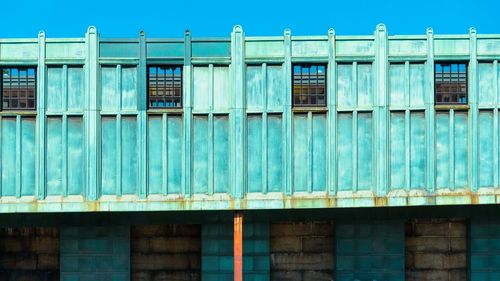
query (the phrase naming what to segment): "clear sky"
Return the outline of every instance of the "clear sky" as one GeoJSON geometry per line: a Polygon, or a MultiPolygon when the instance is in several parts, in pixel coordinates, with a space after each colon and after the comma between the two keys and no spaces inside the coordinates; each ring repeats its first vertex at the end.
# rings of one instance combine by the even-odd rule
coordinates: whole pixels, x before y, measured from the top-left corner
{"type": "Polygon", "coordinates": [[[242,0],[224,1],[207,0],[203,1],[169,0],[158,1],[144,0],[135,1],[123,0],[88,0],[84,1],[62,0],[0,0],[1,21],[0,38],[36,37],[39,30],[45,30],[47,37],[83,37],[88,25],[95,25],[102,37],[137,37],[140,30],[145,30],[147,37],[182,37],[184,29],[190,29],[194,37],[218,36],[229,36],[233,26],[237,24],[242,25],[246,35],[250,36],[271,35],[282,35],[285,28],[290,27],[293,35],[324,35],[331,26],[341,35],[367,35],[372,33],[377,23],[385,23],[390,34],[425,34],[426,27],[433,27],[435,34],[446,34],[467,33],[469,27],[475,26],[479,33],[493,33],[500,34],[500,0],[477,0],[473,1],[451,0],[442,1],[420,0],[407,1],[403,0],[369,1],[360,0],[326,1],[303,0],[287,1],[260,0],[246,1],[242,0]]]}

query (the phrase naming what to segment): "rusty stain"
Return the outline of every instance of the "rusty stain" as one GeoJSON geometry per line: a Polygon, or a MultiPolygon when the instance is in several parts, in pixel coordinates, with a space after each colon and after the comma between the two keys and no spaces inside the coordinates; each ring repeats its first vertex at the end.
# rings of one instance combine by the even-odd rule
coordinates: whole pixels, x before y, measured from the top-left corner
{"type": "Polygon", "coordinates": [[[378,206],[387,206],[388,202],[388,198],[386,197],[375,197],[375,205],[378,206]]]}
{"type": "Polygon", "coordinates": [[[234,281],[242,281],[243,271],[242,257],[243,247],[243,239],[242,235],[243,229],[243,212],[237,210],[234,214],[234,281]]]}

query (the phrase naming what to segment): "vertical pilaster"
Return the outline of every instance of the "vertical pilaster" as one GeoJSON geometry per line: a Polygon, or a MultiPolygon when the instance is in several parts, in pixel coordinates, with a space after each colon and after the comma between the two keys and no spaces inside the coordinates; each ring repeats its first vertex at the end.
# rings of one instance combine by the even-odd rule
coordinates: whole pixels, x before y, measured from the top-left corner
{"type": "Polygon", "coordinates": [[[426,186],[428,192],[434,192],[435,188],[435,148],[434,144],[435,128],[434,91],[434,55],[433,32],[432,28],[427,28],[427,59],[425,69],[425,106],[426,134],[425,138],[426,148],[426,186]]]}
{"type": "Polygon", "coordinates": [[[285,52],[284,63],[285,99],[283,113],[284,111],[284,128],[285,150],[285,167],[284,171],[285,177],[285,195],[292,195],[292,183],[293,173],[292,169],[293,165],[292,150],[292,110],[291,112],[292,104],[292,94],[291,81],[292,77],[291,46],[291,30],[287,28],[284,32],[284,44],[285,52]]]}
{"type": "Polygon", "coordinates": [[[139,132],[138,143],[139,152],[138,163],[138,172],[139,194],[140,198],[146,198],[148,194],[147,169],[147,93],[147,72],[146,49],[146,36],[144,31],[141,31],[139,35],[139,66],[138,73],[139,77],[137,78],[138,84],[138,99],[137,103],[138,107],[138,128],[139,132]]]}
{"type": "Polygon", "coordinates": [[[39,200],[43,200],[46,196],[45,177],[45,118],[46,120],[45,111],[45,83],[46,79],[45,70],[45,43],[46,39],[44,31],[40,31],[38,35],[38,56],[37,79],[37,120],[36,118],[38,141],[36,142],[37,146],[37,150],[36,161],[37,165],[36,176],[36,182],[38,186],[38,190],[37,195],[39,200]]]}
{"type": "Polygon", "coordinates": [[[191,151],[192,143],[191,145],[192,119],[192,106],[193,86],[191,58],[191,34],[189,30],[186,30],[184,36],[184,55],[183,78],[183,113],[184,111],[183,120],[183,139],[184,143],[183,150],[183,167],[182,188],[182,192],[185,197],[191,197],[191,151]]]}
{"type": "Polygon", "coordinates": [[[88,28],[86,36],[86,55],[87,53],[85,68],[85,84],[86,82],[84,117],[85,122],[86,166],[87,170],[86,177],[86,196],[88,200],[95,200],[99,197],[100,177],[100,172],[99,168],[100,164],[99,158],[100,150],[100,115],[99,111],[100,105],[98,94],[99,90],[98,85],[99,78],[98,59],[99,40],[97,30],[92,26],[88,28]]]}
{"type": "Polygon", "coordinates": [[[231,36],[231,81],[233,102],[231,112],[231,120],[232,128],[231,132],[232,136],[231,158],[232,174],[232,193],[235,198],[243,198],[245,191],[245,166],[246,158],[244,138],[245,128],[245,109],[244,86],[244,33],[242,27],[238,25],[233,28],[231,36]]]}
{"type": "Polygon", "coordinates": [[[478,185],[478,167],[479,163],[478,158],[478,113],[478,87],[477,54],[477,36],[475,28],[470,28],[469,32],[470,56],[468,80],[469,78],[469,92],[470,118],[469,116],[470,124],[470,129],[471,143],[469,146],[471,150],[471,161],[469,165],[470,184],[471,190],[473,192],[477,191],[478,185]]]}
{"type": "Polygon", "coordinates": [[[328,112],[328,133],[327,137],[328,141],[328,151],[327,158],[328,168],[327,181],[328,191],[331,195],[335,195],[336,191],[336,148],[337,136],[336,117],[337,119],[336,104],[337,99],[336,90],[336,59],[335,36],[335,30],[331,28],[328,31],[328,42],[329,50],[327,74],[328,112]]]}
{"type": "Polygon", "coordinates": [[[387,34],[386,27],[382,24],[378,24],[374,35],[376,48],[375,53],[375,73],[376,77],[375,82],[375,129],[376,166],[376,194],[380,196],[386,194],[388,190],[388,109],[387,76],[388,65],[387,52],[387,34]]]}

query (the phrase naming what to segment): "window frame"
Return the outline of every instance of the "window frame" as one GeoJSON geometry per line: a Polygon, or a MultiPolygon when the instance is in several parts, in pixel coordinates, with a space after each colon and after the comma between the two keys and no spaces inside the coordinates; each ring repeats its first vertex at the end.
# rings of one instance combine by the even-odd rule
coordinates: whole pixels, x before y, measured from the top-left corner
{"type": "Polygon", "coordinates": [[[38,80],[37,73],[38,75],[38,67],[35,65],[4,65],[0,67],[0,71],[1,75],[0,80],[0,101],[1,99],[0,108],[0,112],[20,112],[35,113],[37,112],[38,80]],[[29,69],[34,69],[34,104],[33,108],[4,108],[4,86],[3,71],[6,69],[17,69],[18,71],[23,70],[29,71],[29,69]]]}
{"type": "MultiPolygon", "coordinates": [[[[291,95],[292,101],[291,105],[292,109],[298,110],[302,109],[305,110],[309,109],[316,110],[323,110],[327,108],[328,104],[328,62],[294,62],[291,66],[291,95]],[[295,93],[294,74],[294,69],[296,66],[300,66],[302,70],[302,68],[306,67],[310,69],[313,66],[319,67],[322,66],[324,67],[324,104],[295,104],[295,100],[294,97],[295,93]]],[[[312,84],[307,84],[309,88],[312,84]]],[[[318,77],[317,73],[315,77],[318,77]]]]}
{"type": "Polygon", "coordinates": [[[184,101],[183,102],[184,92],[183,94],[184,88],[183,82],[184,74],[183,64],[148,64],[146,68],[146,79],[147,105],[146,107],[148,111],[178,111],[183,109],[184,101]],[[152,107],[150,105],[150,68],[164,68],[166,69],[171,68],[174,72],[178,67],[180,70],[180,97],[179,106],[164,106],[158,107],[160,106],[152,107]]]}
{"type": "MultiPolygon", "coordinates": [[[[440,107],[455,107],[459,108],[464,107],[469,107],[469,69],[470,61],[466,60],[435,60],[433,67],[433,84],[434,106],[439,108],[440,107]],[[437,65],[441,65],[442,68],[444,64],[445,65],[449,65],[451,69],[451,67],[455,63],[459,69],[457,73],[461,73],[460,70],[460,65],[465,65],[465,95],[466,101],[465,103],[459,102],[437,102],[437,96],[438,94],[436,90],[437,81],[436,70],[437,65]]],[[[458,82],[454,84],[458,84],[458,82]]],[[[454,72],[449,72],[452,73],[454,72]]]]}

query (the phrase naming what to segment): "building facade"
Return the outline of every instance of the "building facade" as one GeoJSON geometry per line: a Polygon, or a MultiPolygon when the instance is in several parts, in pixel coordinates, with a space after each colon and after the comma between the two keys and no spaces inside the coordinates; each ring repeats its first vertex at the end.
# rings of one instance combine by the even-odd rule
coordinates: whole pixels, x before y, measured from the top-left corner
{"type": "Polygon", "coordinates": [[[235,26],[229,38],[192,38],[188,30],[181,39],[147,38],[143,32],[131,39],[101,39],[93,26],[89,28],[84,38],[47,39],[42,31],[36,39],[0,39],[0,56],[2,105],[0,113],[0,280],[343,280],[500,280],[499,155],[500,35],[478,35],[473,27],[464,35],[435,35],[430,28],[425,35],[388,35],[385,25],[378,25],[371,36],[338,36],[332,28],[324,36],[293,36],[288,28],[282,36],[246,37],[241,26],[235,26]]]}

